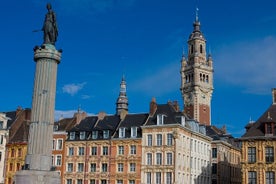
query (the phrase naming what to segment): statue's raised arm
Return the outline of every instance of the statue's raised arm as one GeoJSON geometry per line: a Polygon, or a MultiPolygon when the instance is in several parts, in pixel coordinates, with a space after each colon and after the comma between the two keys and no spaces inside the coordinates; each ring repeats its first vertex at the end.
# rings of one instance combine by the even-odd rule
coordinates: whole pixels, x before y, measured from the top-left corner
{"type": "Polygon", "coordinates": [[[45,15],[45,19],[44,24],[42,29],[44,33],[44,44],[50,44],[55,45],[56,40],[57,42],[58,30],[57,25],[55,12],[52,9],[51,4],[48,3],[47,6],[48,13],[45,15]]]}

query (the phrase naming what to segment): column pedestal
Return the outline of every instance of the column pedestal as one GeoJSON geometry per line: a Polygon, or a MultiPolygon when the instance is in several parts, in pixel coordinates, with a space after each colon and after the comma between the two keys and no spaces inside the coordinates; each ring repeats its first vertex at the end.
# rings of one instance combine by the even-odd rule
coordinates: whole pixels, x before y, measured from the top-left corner
{"type": "Polygon", "coordinates": [[[59,173],[58,173],[54,171],[43,171],[25,170],[21,170],[16,173],[15,182],[15,184],[53,184],[60,184],[60,178],[59,173]]]}

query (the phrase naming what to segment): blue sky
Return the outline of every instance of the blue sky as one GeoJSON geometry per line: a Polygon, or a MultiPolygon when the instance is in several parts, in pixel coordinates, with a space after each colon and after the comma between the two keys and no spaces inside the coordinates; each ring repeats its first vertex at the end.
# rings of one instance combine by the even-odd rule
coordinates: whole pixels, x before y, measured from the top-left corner
{"type": "MultiPolygon", "coordinates": [[[[130,113],[143,112],[148,112],[150,102],[152,97],[156,97],[158,103],[165,103],[169,100],[177,100],[183,109],[182,99],[180,92],[180,61],[183,50],[187,54],[187,39],[193,29],[192,24],[195,18],[195,8],[199,7],[199,19],[201,23],[201,29],[207,40],[207,50],[212,53],[214,65],[214,90],[212,102],[212,124],[220,127],[226,124],[228,132],[235,136],[239,136],[244,133],[244,127],[250,119],[256,120],[272,103],[271,88],[276,87],[275,81],[276,75],[276,0],[251,1],[245,0],[241,1],[219,0],[202,1],[196,0],[187,1],[183,0],[58,0],[51,0],[52,6],[57,15],[59,30],[59,36],[56,45],[57,49],[63,49],[62,60],[58,67],[58,74],[56,104],[57,116],[67,116],[79,108],[91,114],[96,114],[102,110],[110,114],[115,113],[115,105],[119,92],[119,86],[123,73],[126,78],[130,113]]],[[[42,33],[35,33],[31,30],[41,29],[43,23],[47,1],[42,0],[18,1],[2,1],[0,14],[2,18],[1,41],[0,47],[1,53],[1,96],[0,111],[8,111],[15,110],[19,105],[24,108],[31,107],[35,66],[33,59],[33,47],[42,44],[42,33]]]]}

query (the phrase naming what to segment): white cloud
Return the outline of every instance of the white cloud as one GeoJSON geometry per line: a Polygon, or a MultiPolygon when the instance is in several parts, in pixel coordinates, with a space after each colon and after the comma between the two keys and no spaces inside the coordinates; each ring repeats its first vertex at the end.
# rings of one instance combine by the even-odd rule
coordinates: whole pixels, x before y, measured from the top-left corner
{"type": "Polygon", "coordinates": [[[170,65],[164,67],[159,70],[155,70],[151,75],[146,75],[136,81],[132,82],[132,86],[131,88],[137,91],[140,91],[149,95],[154,95],[152,96],[158,95],[162,95],[176,90],[179,89],[180,85],[180,72],[179,74],[180,68],[180,62],[176,61],[170,65]]]}
{"type": "MultiPolygon", "coordinates": [[[[76,112],[77,114],[77,110],[55,110],[55,121],[57,121],[63,118],[71,118],[73,117],[76,112]]],[[[95,115],[94,113],[90,113],[86,112],[87,114],[87,116],[91,116],[95,115]]],[[[81,112],[83,112],[82,110],[81,112]]]]}
{"type": "Polygon", "coordinates": [[[55,110],[55,120],[58,120],[64,118],[69,118],[74,116],[74,114],[78,111],[74,110],[69,110],[65,111],[59,110],[55,110]]]}
{"type": "Polygon", "coordinates": [[[221,80],[233,85],[239,86],[243,88],[245,93],[262,94],[270,92],[270,88],[276,87],[276,74],[275,70],[276,66],[276,37],[266,37],[265,39],[248,42],[241,42],[231,45],[227,45],[221,48],[217,53],[218,53],[217,57],[214,61],[215,70],[215,74],[216,80],[221,80]]]}
{"type": "Polygon", "coordinates": [[[69,84],[67,84],[62,87],[63,94],[64,93],[66,93],[71,95],[72,96],[73,96],[79,92],[84,86],[86,83],[87,82],[82,82],[84,83],[73,84],[75,83],[69,84]]]}

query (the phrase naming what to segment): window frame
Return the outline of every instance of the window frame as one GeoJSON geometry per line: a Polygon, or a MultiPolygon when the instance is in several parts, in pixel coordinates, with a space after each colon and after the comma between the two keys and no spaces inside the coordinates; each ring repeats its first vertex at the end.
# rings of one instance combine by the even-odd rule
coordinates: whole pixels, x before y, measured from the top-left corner
{"type": "Polygon", "coordinates": [[[248,156],[247,154],[248,158],[248,163],[255,163],[256,161],[256,147],[248,147],[248,156]]]}

